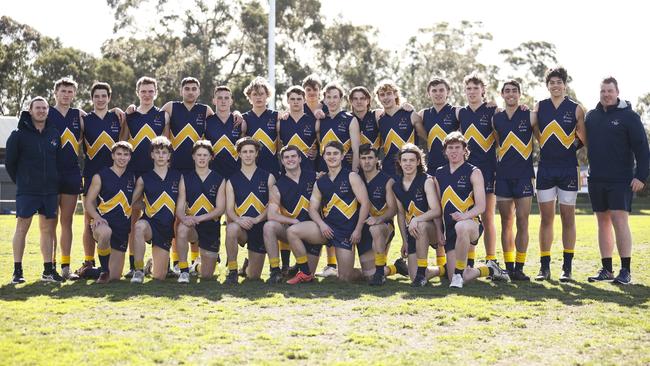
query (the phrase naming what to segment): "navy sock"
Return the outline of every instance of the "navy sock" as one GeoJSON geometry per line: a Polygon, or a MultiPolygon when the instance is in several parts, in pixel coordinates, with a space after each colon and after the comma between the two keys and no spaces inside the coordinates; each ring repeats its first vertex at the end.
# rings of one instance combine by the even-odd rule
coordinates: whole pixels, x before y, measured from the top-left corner
{"type": "Polygon", "coordinates": [[[621,257],[621,266],[623,269],[627,269],[630,273],[631,271],[631,257],[621,257]]]}
{"type": "Polygon", "coordinates": [[[289,267],[290,263],[290,259],[291,251],[289,250],[281,250],[281,257],[282,267],[289,267]]]}
{"type": "Polygon", "coordinates": [[[134,255],[129,254],[129,262],[130,270],[135,270],[135,260],[134,255]]]}
{"type": "Polygon", "coordinates": [[[50,274],[52,271],[53,267],[53,263],[51,262],[45,262],[44,265],[44,274],[50,274]]]}
{"type": "Polygon", "coordinates": [[[23,270],[22,266],[22,262],[14,262],[14,272],[22,272],[23,270]]]}
{"type": "Polygon", "coordinates": [[[602,267],[606,270],[610,272],[613,272],[612,258],[611,257],[609,258],[601,258],[602,267]]]}

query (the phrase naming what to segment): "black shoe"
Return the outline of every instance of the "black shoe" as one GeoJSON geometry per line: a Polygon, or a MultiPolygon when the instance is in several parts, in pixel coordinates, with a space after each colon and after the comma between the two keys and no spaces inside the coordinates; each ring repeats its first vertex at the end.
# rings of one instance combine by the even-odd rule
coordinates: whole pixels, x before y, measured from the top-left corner
{"type": "Polygon", "coordinates": [[[238,283],[238,276],[237,272],[231,271],[233,272],[229,272],[224,283],[224,284],[229,285],[237,285],[238,283]]]}
{"type": "Polygon", "coordinates": [[[619,272],[619,273],[613,281],[614,284],[628,285],[632,283],[631,275],[630,271],[624,268],[622,268],[619,272]]]}
{"type": "Polygon", "coordinates": [[[267,283],[270,284],[277,284],[281,283],[283,279],[282,276],[282,272],[279,270],[274,270],[276,271],[271,271],[270,276],[267,280],[267,283]]]}
{"type": "Polygon", "coordinates": [[[43,273],[41,279],[42,282],[61,283],[66,281],[55,269],[51,269],[50,273],[43,273]]]}
{"type": "Polygon", "coordinates": [[[559,277],[559,281],[565,283],[571,282],[573,280],[572,278],[571,271],[569,271],[563,270],[561,276],[559,277]]]}
{"type": "Polygon", "coordinates": [[[376,272],[375,273],[371,279],[370,278],[369,285],[372,286],[381,286],[385,284],[386,280],[385,281],[385,277],[383,274],[376,272]]]}
{"type": "Polygon", "coordinates": [[[615,280],[614,279],[614,276],[612,272],[609,271],[604,268],[601,268],[597,274],[596,276],[592,276],[588,277],[588,282],[611,281],[615,280]]]}
{"type": "Polygon", "coordinates": [[[526,275],[523,271],[524,270],[514,270],[514,271],[510,273],[510,277],[511,281],[530,281],[530,277],[526,275]]]}
{"type": "Polygon", "coordinates": [[[409,276],[408,267],[407,263],[406,262],[403,258],[398,258],[394,263],[397,273],[404,276],[409,276]]]}
{"type": "Polygon", "coordinates": [[[424,276],[416,275],[416,276],[412,282],[411,286],[414,287],[424,287],[427,283],[427,281],[425,277],[424,276]]]}
{"type": "Polygon", "coordinates": [[[550,280],[551,275],[550,273],[550,269],[548,268],[541,268],[539,272],[535,278],[536,281],[541,281],[550,280]]]}
{"type": "Polygon", "coordinates": [[[11,283],[12,284],[18,284],[26,282],[23,276],[23,272],[21,271],[14,271],[13,276],[11,283]]]}
{"type": "Polygon", "coordinates": [[[289,272],[290,268],[287,264],[286,266],[282,266],[281,271],[281,275],[282,273],[283,278],[287,278],[289,276],[289,272]]]}
{"type": "Polygon", "coordinates": [[[294,278],[299,271],[299,269],[298,265],[294,265],[294,266],[289,267],[287,273],[287,278],[294,278]]]}
{"type": "Polygon", "coordinates": [[[129,279],[131,279],[133,276],[135,272],[135,269],[131,269],[126,273],[124,274],[124,278],[129,279]]]}
{"type": "Polygon", "coordinates": [[[248,258],[245,258],[245,259],[242,266],[239,270],[238,272],[238,276],[242,277],[246,277],[246,271],[249,263],[248,258]]]}

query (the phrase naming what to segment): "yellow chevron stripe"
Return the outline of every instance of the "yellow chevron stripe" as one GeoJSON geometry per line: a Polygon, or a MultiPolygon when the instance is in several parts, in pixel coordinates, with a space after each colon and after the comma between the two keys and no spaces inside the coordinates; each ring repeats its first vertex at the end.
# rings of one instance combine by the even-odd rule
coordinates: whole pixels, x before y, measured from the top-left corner
{"type": "Polygon", "coordinates": [[[212,147],[213,153],[215,156],[223,150],[225,149],[235,160],[238,159],[238,154],[235,146],[228,137],[224,135],[215,142],[212,147]]]}
{"type": "Polygon", "coordinates": [[[445,132],[443,128],[438,124],[435,124],[428,133],[427,142],[429,149],[431,149],[433,143],[436,139],[440,141],[442,143],[446,137],[447,136],[447,132],[445,132]]]}
{"type": "Polygon", "coordinates": [[[287,217],[294,218],[294,219],[298,217],[303,209],[306,211],[309,209],[309,201],[306,197],[302,196],[301,196],[293,211],[289,212],[286,208],[282,207],[281,206],[280,211],[282,215],[287,217]]]}
{"type": "Polygon", "coordinates": [[[332,197],[327,205],[323,209],[323,214],[326,218],[333,208],[337,208],[337,210],[347,218],[351,219],[356,212],[358,207],[358,202],[356,198],[348,205],[335,193],[332,197]]]}
{"type": "Polygon", "coordinates": [[[321,139],[320,143],[321,149],[321,154],[325,153],[324,152],[324,149],[327,143],[331,141],[337,141],[342,143],[344,147],[344,156],[349,150],[351,145],[351,141],[349,139],[344,142],[339,139],[337,135],[332,131],[334,130],[329,130],[321,139]]]}
{"type": "Polygon", "coordinates": [[[391,129],[385,139],[383,147],[384,149],[384,153],[387,154],[390,150],[391,145],[394,145],[397,149],[401,149],[402,146],[407,143],[414,143],[415,139],[414,131],[412,131],[406,142],[399,136],[395,130],[391,129]]]}
{"type": "Polygon", "coordinates": [[[495,140],[494,131],[486,137],[477,129],[475,125],[472,124],[465,132],[464,135],[465,139],[469,142],[470,139],[472,139],[481,147],[483,151],[488,152],[494,144],[495,140]]]}
{"type": "Polygon", "coordinates": [[[175,151],[188,137],[193,143],[197,141],[201,138],[191,124],[186,124],[183,128],[177,135],[171,134],[172,140],[172,146],[175,151]]]}
{"type": "Polygon", "coordinates": [[[464,201],[460,198],[451,186],[448,186],[443,193],[441,200],[443,209],[447,207],[445,206],[450,203],[457,209],[461,212],[466,212],[474,205],[473,194],[472,192],[464,201]]]}
{"type": "Polygon", "coordinates": [[[251,206],[257,211],[258,215],[262,213],[266,207],[256,195],[251,191],[243,203],[235,208],[235,211],[238,216],[241,216],[246,213],[251,206]]]}
{"type": "Polygon", "coordinates": [[[66,128],[62,134],[61,133],[60,140],[61,148],[62,148],[67,144],[69,144],[73,149],[78,156],[79,154],[79,142],[74,135],[75,134],[71,131],[66,127],[66,128]]]}
{"type": "Polygon", "coordinates": [[[551,136],[555,136],[558,141],[566,148],[569,149],[571,145],[575,142],[575,126],[570,134],[566,134],[562,128],[557,121],[554,120],[546,126],[542,132],[540,138],[540,144],[542,148],[551,136]]]}
{"type": "Polygon", "coordinates": [[[210,201],[204,194],[201,194],[192,205],[186,208],[186,215],[196,216],[198,212],[202,209],[206,211],[206,214],[214,209],[214,205],[210,201]]]}
{"type": "Polygon", "coordinates": [[[146,194],[144,196],[145,212],[148,217],[152,217],[165,207],[174,215],[175,209],[175,203],[173,199],[166,193],[168,192],[164,192],[151,204],[149,201],[146,194]]]}
{"type": "Polygon", "coordinates": [[[275,141],[270,138],[262,129],[258,129],[251,137],[256,140],[258,141],[268,149],[272,154],[276,154],[276,146],[275,141]]]}
{"type": "Polygon", "coordinates": [[[414,217],[416,217],[421,215],[425,213],[419,209],[412,200],[409,204],[408,209],[406,213],[406,221],[408,225],[414,217]]]}
{"type": "Polygon", "coordinates": [[[288,142],[286,146],[293,145],[297,147],[306,155],[308,152],[310,148],[298,134],[294,134],[288,142]]]}
{"type": "Polygon", "coordinates": [[[107,201],[102,197],[100,197],[100,203],[97,208],[100,214],[103,215],[111,211],[117,207],[117,206],[121,206],[124,213],[126,217],[130,217],[132,209],[130,204],[124,192],[120,190],[117,194],[114,195],[111,199],[107,201]]]}
{"type": "Polygon", "coordinates": [[[116,141],[112,139],[112,138],[106,131],[102,131],[102,132],[98,137],[93,144],[89,144],[87,140],[85,142],[86,149],[86,153],[90,159],[94,159],[97,153],[104,147],[110,150],[113,145],[116,141]]]}
{"type": "Polygon", "coordinates": [[[374,142],[372,141],[366,136],[362,133],[361,134],[360,145],[366,144],[370,144],[372,148],[377,149],[379,149],[381,146],[381,142],[379,137],[375,138],[375,140],[374,142]]]}
{"type": "Polygon", "coordinates": [[[512,148],[518,152],[524,159],[528,159],[532,153],[533,147],[532,138],[529,139],[527,144],[524,144],[513,132],[509,132],[507,136],[504,141],[500,144],[498,151],[498,157],[500,161],[510,148],[512,148]]]}
{"type": "Polygon", "coordinates": [[[388,207],[386,202],[380,209],[377,209],[371,202],[370,207],[370,215],[373,217],[377,217],[382,215],[386,212],[388,207]]]}
{"type": "Polygon", "coordinates": [[[138,132],[135,136],[130,136],[129,141],[135,150],[143,140],[148,139],[148,142],[152,140],[157,136],[153,129],[146,123],[138,132]]]}

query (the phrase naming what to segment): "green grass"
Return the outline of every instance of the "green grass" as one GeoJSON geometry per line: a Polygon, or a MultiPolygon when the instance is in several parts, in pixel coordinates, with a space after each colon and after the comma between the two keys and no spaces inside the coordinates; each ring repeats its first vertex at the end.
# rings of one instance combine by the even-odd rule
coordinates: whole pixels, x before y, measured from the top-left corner
{"type": "MultiPolygon", "coordinates": [[[[95,286],[85,281],[47,286],[36,281],[42,269],[36,224],[29,235],[25,257],[26,285],[0,287],[0,359],[3,365],[90,363],[96,365],[149,364],[356,364],[469,364],[473,365],[502,364],[650,364],[650,276],[646,270],[650,265],[650,221],[648,215],[633,215],[630,219],[634,241],[633,273],[635,285],[621,288],[608,283],[589,284],[585,279],[599,268],[595,218],[590,215],[577,215],[578,239],[574,272],[578,282],[561,286],[557,281],[544,283],[493,283],[482,280],[469,284],[461,291],[453,291],[436,279],[428,288],[412,289],[405,278],[396,277],[379,289],[362,284],[341,284],[334,280],[292,287],[285,285],[270,287],[260,282],[248,282],[234,288],[221,285],[226,269],[221,266],[219,280],[182,286],[170,281],[158,283],[148,280],[140,287],[124,281],[104,286],[95,286]]],[[[0,278],[9,283],[12,267],[11,240],[14,228],[14,217],[3,215],[0,219],[0,278]]],[[[532,215],[527,273],[536,274],[539,254],[537,239],[539,216],[532,215]]],[[[76,216],[73,267],[78,265],[82,256],[80,244],[82,216],[76,216]]],[[[553,247],[552,274],[557,279],[561,264],[561,244],[553,247]]],[[[395,260],[399,246],[394,242],[390,258],[395,260]]],[[[483,257],[484,249],[479,244],[478,256],[483,257]]],[[[615,256],[615,269],[620,266],[615,256]]]]}

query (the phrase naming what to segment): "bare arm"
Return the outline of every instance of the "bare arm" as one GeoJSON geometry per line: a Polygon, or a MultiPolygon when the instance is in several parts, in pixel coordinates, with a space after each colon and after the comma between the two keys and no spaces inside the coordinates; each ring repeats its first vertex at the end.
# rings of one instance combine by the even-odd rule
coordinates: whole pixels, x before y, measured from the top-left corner
{"type": "Polygon", "coordinates": [[[281,195],[276,185],[270,188],[269,204],[267,210],[268,220],[278,222],[282,224],[291,225],[295,224],[299,222],[297,219],[285,216],[280,212],[281,202],[281,195]]]}
{"type": "Polygon", "coordinates": [[[479,169],[475,169],[471,175],[470,180],[472,184],[473,190],[474,200],[474,204],[473,208],[469,210],[464,213],[456,212],[452,214],[452,218],[456,221],[460,221],[464,220],[471,219],[478,216],[484,212],[486,204],[485,199],[484,181],[482,174],[479,169]]]}
{"type": "Polygon", "coordinates": [[[84,207],[85,211],[89,214],[94,221],[96,225],[107,224],[106,220],[102,218],[97,209],[97,205],[96,201],[100,191],[101,187],[101,179],[99,174],[95,174],[92,179],[91,184],[86,195],[84,202],[84,207]]]}
{"type": "Polygon", "coordinates": [[[361,137],[359,123],[357,119],[353,118],[350,124],[350,136],[352,155],[352,171],[357,172],[359,168],[359,155],[360,135],[361,137]]]}
{"type": "Polygon", "coordinates": [[[577,120],[576,129],[576,134],[584,146],[587,146],[587,142],[585,124],[585,113],[584,108],[580,105],[579,104],[576,108],[576,116],[577,120]]]}
{"type": "Polygon", "coordinates": [[[132,197],[132,205],[139,201],[143,199],[144,182],[143,181],[142,177],[139,177],[136,182],[136,183],[132,197]]]}
{"type": "Polygon", "coordinates": [[[397,204],[392,191],[394,181],[392,178],[387,181],[385,189],[386,189],[386,206],[387,208],[383,215],[376,217],[369,216],[366,222],[369,225],[375,225],[391,221],[397,212],[397,204]]]}
{"type": "Polygon", "coordinates": [[[422,115],[421,117],[420,113],[412,112],[411,115],[411,119],[412,125],[413,125],[418,136],[426,141],[427,139],[427,134],[424,127],[422,115]]]}
{"type": "Polygon", "coordinates": [[[352,172],[348,174],[352,190],[355,195],[358,202],[360,206],[359,213],[359,217],[355,229],[359,234],[359,239],[366,219],[369,213],[369,204],[370,206],[367,190],[363,181],[357,173],[352,172]]]}
{"type": "Polygon", "coordinates": [[[162,136],[170,137],[170,118],[171,114],[166,112],[165,113],[165,124],[163,129],[162,136]]]}
{"type": "Polygon", "coordinates": [[[438,182],[434,177],[434,188],[435,198],[438,203],[438,206],[441,212],[441,215],[434,218],[435,229],[437,233],[437,237],[439,241],[438,245],[443,245],[444,247],[445,242],[445,238],[443,228],[442,208],[441,203],[441,199],[440,188],[438,182]]]}

